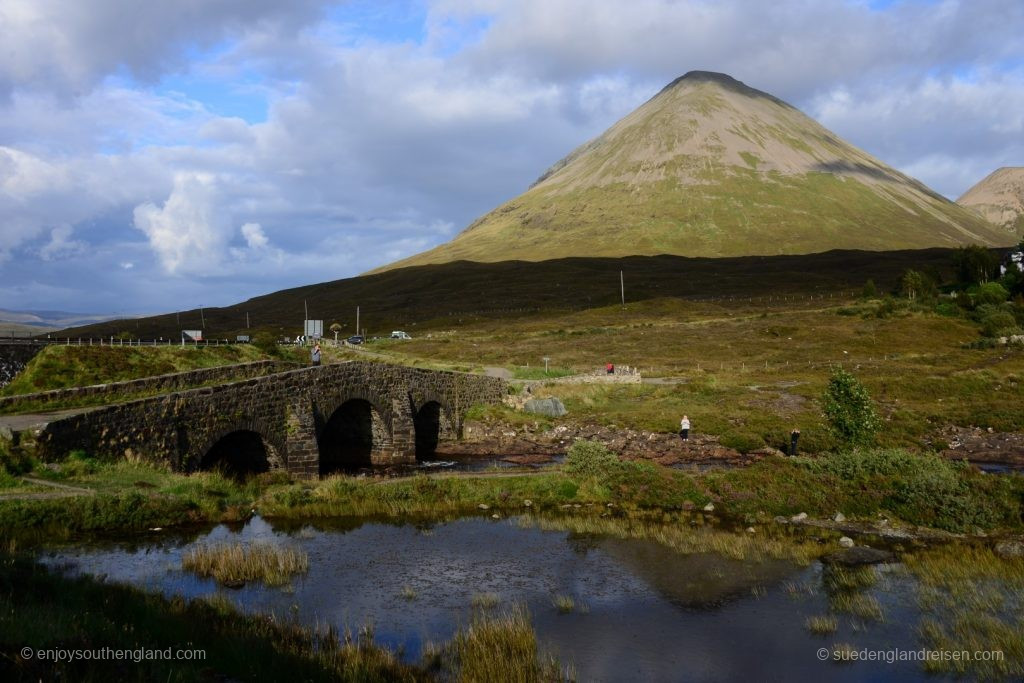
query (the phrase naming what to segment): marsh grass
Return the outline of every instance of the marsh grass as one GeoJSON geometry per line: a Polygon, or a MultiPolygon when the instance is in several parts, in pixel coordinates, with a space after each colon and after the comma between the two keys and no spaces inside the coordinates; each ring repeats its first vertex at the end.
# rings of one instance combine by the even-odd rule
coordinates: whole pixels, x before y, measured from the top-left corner
{"type": "Polygon", "coordinates": [[[230,585],[252,581],[260,581],[269,586],[284,586],[293,575],[308,572],[309,563],[307,554],[299,548],[284,548],[264,542],[256,542],[251,544],[235,543],[194,546],[183,554],[181,562],[183,569],[205,577],[212,577],[222,584],[230,585]]]}
{"type": "Polygon", "coordinates": [[[955,661],[928,661],[926,671],[980,679],[1024,679],[1024,563],[1019,559],[1003,559],[987,547],[958,544],[923,550],[904,556],[906,571],[918,581],[918,604],[923,614],[917,630],[921,638],[930,649],[972,652],[972,657],[955,661]],[[1000,651],[1003,658],[986,661],[973,658],[973,652],[1000,651]]]}
{"type": "Polygon", "coordinates": [[[875,586],[878,582],[877,570],[873,566],[851,567],[844,567],[830,564],[822,574],[827,592],[861,590],[875,586]]]}
{"type": "Polygon", "coordinates": [[[498,594],[491,592],[484,593],[477,593],[472,596],[471,601],[472,607],[485,610],[494,608],[500,604],[501,600],[500,596],[498,594]]]}
{"type": "Polygon", "coordinates": [[[819,615],[808,617],[805,621],[805,628],[814,635],[830,635],[836,632],[838,628],[838,619],[832,615],[819,615]]]}
{"type": "Polygon", "coordinates": [[[495,615],[476,613],[468,625],[458,632],[451,643],[448,652],[455,674],[454,680],[464,683],[534,683],[574,680],[571,670],[564,670],[557,660],[540,655],[535,634],[528,612],[522,606],[515,606],[495,615]]]}
{"type": "Polygon", "coordinates": [[[559,612],[564,614],[572,612],[576,607],[576,602],[574,598],[568,595],[557,594],[552,597],[552,604],[557,610],[559,612]]]}
{"type": "Polygon", "coordinates": [[[400,594],[403,599],[407,601],[413,601],[417,599],[418,595],[415,589],[410,586],[406,585],[401,590],[400,594]]]}
{"type": "Polygon", "coordinates": [[[651,540],[682,554],[715,553],[730,559],[742,561],[788,560],[806,566],[821,554],[820,546],[813,540],[781,533],[776,537],[769,531],[764,534],[752,535],[706,527],[692,527],[677,517],[672,524],[663,520],[649,521],[641,519],[580,516],[543,517],[525,515],[520,518],[520,524],[547,530],[569,531],[574,533],[600,535],[623,538],[651,540]]]}
{"type": "Polygon", "coordinates": [[[836,612],[851,614],[858,617],[875,621],[884,621],[884,612],[878,599],[873,596],[855,592],[845,591],[829,595],[829,604],[831,609],[836,612]]]}

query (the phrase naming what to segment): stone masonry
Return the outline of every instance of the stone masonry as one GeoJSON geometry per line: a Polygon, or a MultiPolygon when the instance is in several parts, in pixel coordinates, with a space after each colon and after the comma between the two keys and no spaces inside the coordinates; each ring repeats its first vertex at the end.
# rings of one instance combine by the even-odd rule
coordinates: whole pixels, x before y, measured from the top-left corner
{"type": "Polygon", "coordinates": [[[41,344],[17,341],[0,343],[0,389],[10,383],[14,377],[22,371],[28,363],[42,348],[41,344]]]}
{"type": "Polygon", "coordinates": [[[220,381],[224,382],[265,375],[299,367],[300,363],[289,361],[262,360],[248,363],[218,366],[125,381],[79,387],[73,387],[19,395],[0,397],[0,414],[12,413],[28,408],[35,411],[46,410],[49,405],[85,399],[99,399],[94,402],[110,402],[134,395],[165,393],[182,390],[201,385],[220,381]]]}
{"type": "Polygon", "coordinates": [[[36,452],[43,460],[59,460],[72,450],[80,449],[94,454],[168,463],[175,471],[195,471],[206,453],[224,436],[241,431],[253,431],[261,436],[272,468],[282,468],[299,477],[312,478],[320,474],[321,437],[335,411],[354,400],[370,405],[372,428],[371,460],[374,464],[415,463],[416,415],[430,405],[439,413],[438,436],[441,440],[460,438],[467,408],[478,403],[500,403],[506,392],[505,380],[469,374],[426,370],[378,363],[352,362],[296,370],[103,407],[48,423],[34,438],[36,452]]]}

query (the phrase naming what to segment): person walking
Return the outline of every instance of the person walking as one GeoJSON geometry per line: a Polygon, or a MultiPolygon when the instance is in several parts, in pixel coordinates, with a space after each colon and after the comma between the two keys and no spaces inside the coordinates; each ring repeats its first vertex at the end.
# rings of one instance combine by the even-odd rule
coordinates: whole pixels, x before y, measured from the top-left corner
{"type": "Polygon", "coordinates": [[[794,428],[790,434],[790,443],[789,456],[797,456],[798,441],[800,436],[800,432],[799,428],[794,428]]]}
{"type": "Polygon", "coordinates": [[[313,366],[319,366],[321,363],[321,348],[319,342],[316,342],[311,352],[311,361],[313,366]]]}
{"type": "Polygon", "coordinates": [[[680,436],[682,441],[686,442],[689,438],[689,432],[691,425],[688,416],[684,414],[681,420],[680,425],[680,436]]]}

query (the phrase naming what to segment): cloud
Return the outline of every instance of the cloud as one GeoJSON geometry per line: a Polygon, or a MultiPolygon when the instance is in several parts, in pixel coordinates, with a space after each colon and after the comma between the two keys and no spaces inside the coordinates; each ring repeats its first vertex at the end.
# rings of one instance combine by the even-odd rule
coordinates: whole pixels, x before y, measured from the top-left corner
{"type": "Polygon", "coordinates": [[[247,223],[241,226],[240,231],[245,239],[250,249],[256,250],[266,248],[269,242],[259,223],[247,223]]]}
{"type": "Polygon", "coordinates": [[[1016,0],[905,0],[886,6],[851,0],[706,1],[648,0],[595,3],[583,0],[424,0],[409,15],[407,3],[246,0],[183,0],[173,6],[124,0],[6,0],[0,11],[0,256],[0,279],[23,284],[0,287],[0,306],[82,301],[78,307],[125,307],[124,290],[138,310],[231,303],[266,291],[357,274],[445,241],[480,215],[527,188],[547,167],[652,96],[667,82],[693,68],[724,71],[797,106],[852,142],[953,198],[999,165],[1024,165],[1024,4],[1016,0]],[[257,119],[220,106],[235,93],[257,92],[266,109],[257,119]],[[69,273],[93,284],[86,292],[58,286],[69,273]]]}
{"type": "Polygon", "coordinates": [[[327,2],[320,0],[294,0],[284,3],[273,0],[177,0],[173,3],[141,2],[134,0],[6,0],[0,7],[0,43],[3,47],[4,59],[0,61],[0,95],[9,93],[16,88],[53,92],[65,97],[74,97],[87,93],[109,75],[124,69],[139,80],[152,82],[168,71],[187,68],[192,51],[214,48],[220,41],[258,29],[266,31],[271,28],[286,37],[318,18],[327,2]]]}
{"type": "Polygon", "coordinates": [[[164,270],[169,274],[214,274],[220,265],[227,241],[227,218],[218,211],[219,192],[216,178],[211,175],[196,173],[180,173],[175,178],[173,191],[160,208],[149,202],[134,208],[134,226],[146,235],[164,270]]]}

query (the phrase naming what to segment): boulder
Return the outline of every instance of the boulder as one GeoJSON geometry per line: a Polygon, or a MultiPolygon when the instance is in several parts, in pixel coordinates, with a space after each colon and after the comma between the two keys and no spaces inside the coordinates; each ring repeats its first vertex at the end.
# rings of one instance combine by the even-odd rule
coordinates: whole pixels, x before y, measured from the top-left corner
{"type": "Polygon", "coordinates": [[[805,521],[808,517],[807,513],[803,512],[793,516],[790,521],[797,522],[801,522],[805,521]]]}
{"type": "Polygon", "coordinates": [[[1015,540],[999,541],[995,546],[994,550],[995,554],[1004,559],[1015,559],[1024,557],[1024,541],[1015,540]]]}
{"type": "Polygon", "coordinates": [[[833,521],[837,523],[841,523],[846,521],[847,519],[843,513],[837,512],[833,517],[833,521]]]}
{"type": "Polygon", "coordinates": [[[524,407],[524,411],[529,413],[542,415],[550,417],[559,417],[564,415],[568,412],[559,398],[546,398],[544,399],[531,399],[525,402],[524,407]]]}
{"type": "Polygon", "coordinates": [[[892,552],[863,546],[854,546],[830,553],[821,558],[822,563],[849,567],[891,562],[895,560],[895,556],[892,552]]]}
{"type": "Polygon", "coordinates": [[[704,512],[712,512],[716,509],[713,503],[710,502],[704,506],[703,509],[704,512]]]}
{"type": "Polygon", "coordinates": [[[839,539],[839,545],[845,548],[851,548],[855,546],[855,542],[850,537],[844,536],[839,539]]]}

